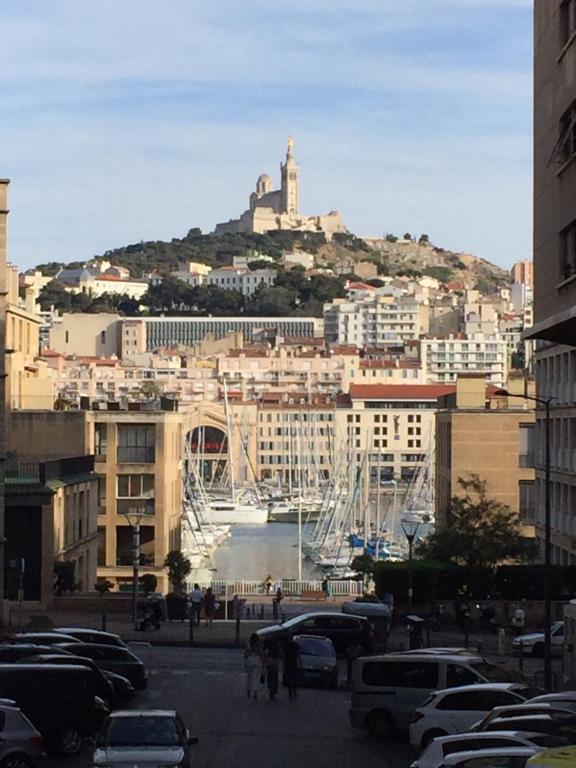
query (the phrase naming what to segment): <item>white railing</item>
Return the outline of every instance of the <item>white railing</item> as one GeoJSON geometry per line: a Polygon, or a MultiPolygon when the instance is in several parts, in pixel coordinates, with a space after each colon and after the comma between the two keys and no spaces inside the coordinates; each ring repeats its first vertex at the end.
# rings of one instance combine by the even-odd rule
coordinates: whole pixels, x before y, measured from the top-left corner
{"type": "MultiPolygon", "coordinates": [[[[269,589],[264,582],[258,581],[234,580],[213,580],[210,585],[216,594],[232,597],[236,595],[243,596],[263,596],[267,595],[274,596],[279,587],[284,597],[300,597],[307,592],[321,592],[323,581],[319,580],[305,580],[301,581],[288,579],[275,580],[269,589]]],[[[336,597],[343,597],[347,596],[354,597],[362,595],[363,591],[363,585],[361,580],[330,580],[328,584],[329,594],[336,597]]]]}

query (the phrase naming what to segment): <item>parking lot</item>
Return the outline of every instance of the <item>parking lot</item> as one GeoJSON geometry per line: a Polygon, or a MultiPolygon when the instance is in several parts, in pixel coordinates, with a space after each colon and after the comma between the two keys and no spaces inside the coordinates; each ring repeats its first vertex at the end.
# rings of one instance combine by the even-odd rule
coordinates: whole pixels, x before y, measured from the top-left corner
{"type": "MultiPolygon", "coordinates": [[[[220,650],[146,647],[136,650],[149,667],[149,688],[134,699],[131,706],[135,708],[175,708],[181,713],[192,733],[200,738],[195,765],[199,768],[252,768],[256,765],[265,768],[308,768],[313,765],[317,768],[364,768],[407,768],[414,755],[406,742],[377,742],[364,733],[351,728],[348,722],[349,695],[342,691],[303,689],[296,700],[289,700],[285,690],[281,689],[279,698],[273,701],[263,698],[256,701],[246,699],[242,652],[237,650],[220,650]]],[[[91,764],[91,749],[75,759],[50,758],[47,765],[60,768],[88,768],[91,764]]]]}

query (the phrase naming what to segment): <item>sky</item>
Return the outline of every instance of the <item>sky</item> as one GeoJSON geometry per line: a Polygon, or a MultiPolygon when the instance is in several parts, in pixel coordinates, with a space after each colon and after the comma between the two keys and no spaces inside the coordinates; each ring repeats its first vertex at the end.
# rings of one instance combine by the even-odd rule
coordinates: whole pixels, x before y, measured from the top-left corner
{"type": "Polygon", "coordinates": [[[45,261],[87,260],[109,249],[143,240],[182,237],[194,225],[206,231],[244,211],[259,174],[268,172],[277,187],[288,134],[295,138],[295,155],[301,167],[300,211],[312,215],[339,209],[348,228],[360,237],[427,233],[434,243],[453,250],[470,252],[506,267],[514,261],[531,257],[531,192],[532,0],[143,0],[2,0],[0,31],[0,177],[10,177],[9,259],[24,269],[45,261]]]}

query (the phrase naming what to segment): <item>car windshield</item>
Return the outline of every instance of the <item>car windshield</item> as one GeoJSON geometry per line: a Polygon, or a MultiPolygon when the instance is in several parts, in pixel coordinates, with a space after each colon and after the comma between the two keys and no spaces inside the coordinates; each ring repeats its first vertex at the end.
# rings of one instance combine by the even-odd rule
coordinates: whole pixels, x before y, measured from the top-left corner
{"type": "Polygon", "coordinates": [[[150,716],[129,716],[131,717],[112,718],[102,738],[101,745],[108,748],[113,747],[150,747],[154,746],[171,747],[182,745],[174,718],[165,716],[154,717],[150,716]]]}
{"type": "Polygon", "coordinates": [[[524,682],[523,676],[520,672],[504,666],[490,664],[486,662],[471,662],[470,666],[483,677],[488,681],[497,683],[504,682],[524,682]]]}
{"type": "Polygon", "coordinates": [[[321,640],[306,638],[299,638],[298,643],[301,654],[305,655],[322,657],[325,656],[334,656],[335,652],[331,643],[321,640]]]}

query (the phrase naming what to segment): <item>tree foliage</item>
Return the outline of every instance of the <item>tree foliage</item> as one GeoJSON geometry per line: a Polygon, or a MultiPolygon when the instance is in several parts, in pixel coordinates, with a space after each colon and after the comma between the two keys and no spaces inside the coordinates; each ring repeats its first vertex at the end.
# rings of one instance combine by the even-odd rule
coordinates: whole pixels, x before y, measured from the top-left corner
{"type": "Polygon", "coordinates": [[[473,568],[482,567],[493,567],[505,561],[519,562],[533,559],[537,554],[536,545],[522,536],[519,517],[508,506],[490,498],[487,493],[487,483],[477,475],[472,474],[467,478],[459,478],[458,482],[465,495],[452,497],[448,516],[449,524],[437,530],[426,539],[417,550],[418,556],[443,563],[462,564],[473,568]]]}
{"type": "Polygon", "coordinates": [[[183,591],[186,577],[190,574],[192,568],[190,560],[179,550],[172,550],[167,555],[164,562],[164,567],[168,568],[168,578],[173,587],[175,593],[180,593],[183,591]]]}

